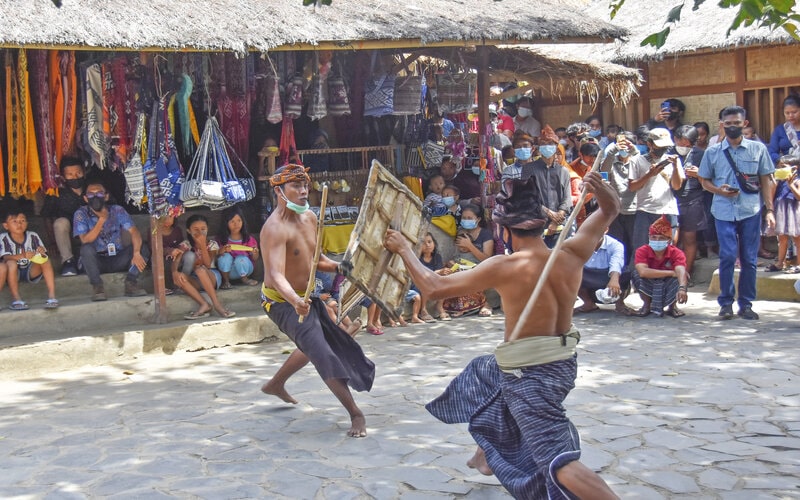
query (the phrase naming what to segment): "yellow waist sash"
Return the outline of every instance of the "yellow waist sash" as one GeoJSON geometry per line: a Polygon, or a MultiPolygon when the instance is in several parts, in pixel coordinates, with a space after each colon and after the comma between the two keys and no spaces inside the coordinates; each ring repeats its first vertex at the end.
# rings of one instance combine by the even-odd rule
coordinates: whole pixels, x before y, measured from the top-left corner
{"type": "Polygon", "coordinates": [[[570,358],[575,355],[577,344],[580,338],[580,332],[572,325],[566,334],[558,336],[534,336],[499,344],[495,350],[495,358],[501,370],[510,373],[517,369],[549,363],[570,358]]]}
{"type": "MultiPolygon", "coordinates": [[[[262,283],[261,293],[268,299],[272,301],[282,303],[287,301],[283,298],[277,290],[269,287],[262,283]]],[[[305,290],[294,290],[300,297],[304,297],[305,290]]]]}

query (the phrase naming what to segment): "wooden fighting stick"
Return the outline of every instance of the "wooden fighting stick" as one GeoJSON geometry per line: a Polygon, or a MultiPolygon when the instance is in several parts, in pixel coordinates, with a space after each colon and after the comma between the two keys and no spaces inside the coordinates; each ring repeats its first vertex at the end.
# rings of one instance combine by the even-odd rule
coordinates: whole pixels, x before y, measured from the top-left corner
{"type": "MultiPolygon", "coordinates": [[[[322,245],[324,224],[325,212],[327,202],[328,188],[327,183],[323,187],[321,199],[320,210],[317,225],[317,236],[314,257],[306,290],[304,295],[304,299],[306,302],[310,302],[310,297],[314,290],[316,285],[316,272],[320,258],[322,245]]],[[[304,319],[302,314],[298,319],[298,323],[303,323],[304,319]]]]}
{"type": "MultiPolygon", "coordinates": [[[[584,185],[581,195],[564,226],[555,245],[552,249],[537,283],[520,316],[513,330],[508,339],[509,342],[516,340],[519,336],[547,280],[547,278],[568,232],[568,228],[571,227],[584,204],[588,193],[584,185]]],[[[600,151],[590,171],[597,171],[601,163],[601,159],[603,151],[600,151]]]]}

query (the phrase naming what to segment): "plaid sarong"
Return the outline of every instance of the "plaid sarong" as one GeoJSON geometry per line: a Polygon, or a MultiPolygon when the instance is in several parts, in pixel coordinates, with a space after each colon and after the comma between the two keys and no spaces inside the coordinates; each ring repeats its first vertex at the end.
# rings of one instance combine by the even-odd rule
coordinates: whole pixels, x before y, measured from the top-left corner
{"type": "Polygon", "coordinates": [[[637,291],[651,298],[651,311],[657,314],[662,314],[664,308],[670,306],[676,301],[679,284],[677,277],[650,279],[641,278],[635,268],[632,273],[632,280],[637,291]]]}
{"type": "Polygon", "coordinates": [[[575,498],[557,482],[555,474],[560,467],[580,458],[580,443],[577,431],[566,415],[562,403],[574,385],[577,372],[576,357],[521,369],[515,374],[502,373],[493,354],[476,358],[452,381],[443,394],[425,406],[430,413],[445,423],[469,423],[469,431],[479,446],[484,450],[488,465],[505,488],[517,499],[575,498]]]}

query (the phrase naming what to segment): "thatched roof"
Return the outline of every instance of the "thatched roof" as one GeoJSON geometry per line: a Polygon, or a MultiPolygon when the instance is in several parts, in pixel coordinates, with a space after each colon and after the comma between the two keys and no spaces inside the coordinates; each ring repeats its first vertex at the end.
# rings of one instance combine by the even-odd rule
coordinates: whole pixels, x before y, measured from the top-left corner
{"type": "MultiPolygon", "coordinates": [[[[767,28],[747,27],[738,29],[726,36],[727,31],[738,12],[738,8],[720,8],[716,0],[706,0],[697,11],[691,11],[693,2],[687,2],[682,11],[680,22],[671,26],[671,31],[664,46],[659,49],[649,46],[644,47],[639,44],[650,34],[662,30],[668,14],[673,7],[682,3],[684,0],[627,0],[611,23],[626,28],[631,32],[625,42],[618,42],[602,47],[595,46],[569,47],[570,51],[589,53],[594,52],[598,59],[627,63],[659,59],[668,56],[696,52],[702,50],[726,50],[742,46],[798,43],[782,29],[773,31],[767,28]]],[[[592,0],[586,13],[605,20],[609,19],[609,0],[592,0]]]]}
{"type": "Polygon", "coordinates": [[[450,42],[545,41],[558,42],[589,38],[594,40],[616,38],[626,34],[624,29],[585,16],[580,10],[586,3],[580,0],[501,0],[335,0],[332,6],[304,7],[301,0],[63,0],[61,8],[56,7],[51,0],[0,0],[0,47],[51,47],[234,51],[266,51],[278,48],[304,48],[333,43],[352,48],[382,48],[358,42],[381,41],[414,44],[432,44],[450,42]]]}
{"type": "MultiPolygon", "coordinates": [[[[548,46],[548,50],[543,50],[533,45],[502,45],[495,47],[487,47],[490,77],[491,81],[506,81],[523,80],[533,87],[544,90],[558,97],[565,95],[576,96],[581,104],[585,103],[593,108],[600,97],[608,96],[615,102],[625,104],[637,94],[637,87],[641,85],[642,79],[639,70],[613,63],[592,60],[591,55],[585,56],[576,55],[566,50],[566,46],[548,46]]],[[[476,50],[459,49],[461,55],[458,59],[463,60],[466,65],[475,69],[480,68],[476,50]]],[[[449,60],[453,59],[452,53],[445,49],[427,49],[424,53],[439,58],[449,60]]]]}

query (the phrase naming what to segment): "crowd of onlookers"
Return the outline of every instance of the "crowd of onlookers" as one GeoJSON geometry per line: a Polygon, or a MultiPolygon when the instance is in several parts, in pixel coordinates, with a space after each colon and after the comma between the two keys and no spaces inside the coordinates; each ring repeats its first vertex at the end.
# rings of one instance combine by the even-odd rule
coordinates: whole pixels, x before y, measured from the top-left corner
{"type": "MultiPolygon", "coordinates": [[[[534,118],[531,98],[498,101],[489,107],[495,153],[492,172],[468,166],[469,149],[460,127],[441,114],[434,118],[431,138],[446,146],[442,164],[427,177],[424,204],[452,240],[453,251],[445,259],[433,233],[426,236],[419,256],[425,265],[439,274],[462,272],[511,247],[493,229],[489,217],[493,196],[483,188],[488,185],[496,191],[505,179],[535,178],[548,220],[544,240],[552,249],[562,232],[568,238],[598,206],[589,195],[570,224],[570,215],[582,195],[582,178],[593,168],[598,168],[620,197],[621,210],[585,268],[577,313],[593,312],[603,303],[614,303],[618,314],[683,316],[677,304],[686,301],[686,292],[692,285],[696,259],[717,253],[720,259],[721,317],[732,317],[734,267],[741,269],[738,294],[739,316],[754,320],[755,275],[758,258],[776,259],[765,270],[800,273],[796,255],[800,239],[800,182],[796,176],[800,157],[800,98],[791,94],[782,102],[786,122],[776,127],[766,146],[747,121],[746,109],[732,105],[721,110],[716,128],[704,122],[683,124],[684,104],[678,99],[666,99],[657,115],[633,131],[612,124],[605,126],[597,116],[556,129],[534,118]],[[634,312],[623,301],[634,287],[645,305],[634,312]],[[770,254],[763,244],[770,238],[778,238],[777,255],[770,254]]],[[[101,274],[125,271],[125,296],[145,295],[138,278],[150,260],[150,246],[123,207],[117,204],[100,179],[86,177],[80,159],[65,157],[59,166],[64,185],[57,195],[46,195],[42,211],[49,235],[62,259],[61,275],[86,274],[92,287],[92,300],[101,301],[107,298],[101,274]]],[[[252,286],[260,282],[252,276],[259,263],[259,244],[248,229],[244,212],[235,206],[223,212],[220,228],[210,228],[204,215],[192,214],[180,228],[174,223],[179,212],[161,219],[168,293],[184,293],[198,304],[185,318],[203,318],[214,312],[226,318],[235,315],[221,301],[216,291],[231,288],[233,281],[252,286]]],[[[4,232],[0,237],[0,290],[7,284],[11,295],[10,310],[28,309],[20,293],[19,283],[44,281],[48,290],[47,308],[58,308],[53,267],[40,234],[28,230],[26,215],[19,209],[2,214],[4,232]]],[[[491,291],[429,303],[413,286],[408,295],[409,321],[417,323],[449,319],[467,314],[492,315],[491,291]]],[[[367,330],[380,335],[385,324],[376,305],[369,305],[367,330]]],[[[324,291],[333,304],[342,277],[328,277],[324,291]]]]}

